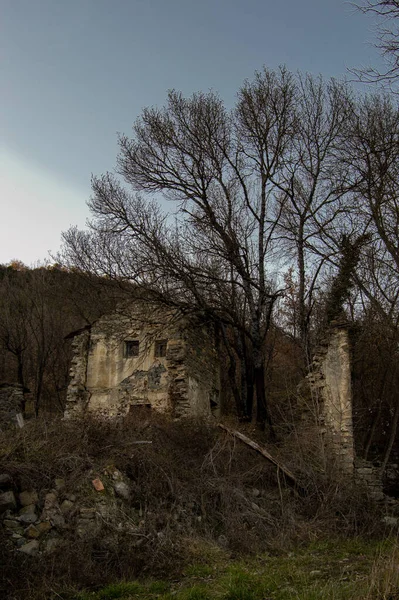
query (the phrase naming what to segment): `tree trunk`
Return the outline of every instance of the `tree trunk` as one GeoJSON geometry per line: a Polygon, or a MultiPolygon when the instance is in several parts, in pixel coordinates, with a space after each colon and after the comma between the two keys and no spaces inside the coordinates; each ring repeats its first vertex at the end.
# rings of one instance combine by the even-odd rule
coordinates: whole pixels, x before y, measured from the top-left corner
{"type": "Polygon", "coordinates": [[[242,397],[239,390],[237,385],[236,374],[236,362],[234,357],[231,352],[229,356],[229,362],[228,373],[230,386],[232,391],[235,403],[237,414],[239,420],[244,420],[245,416],[245,409],[242,397]]]}
{"type": "Polygon", "coordinates": [[[245,409],[248,421],[252,419],[253,408],[254,392],[254,372],[253,365],[252,354],[246,345],[245,340],[242,342],[243,354],[243,364],[245,368],[245,381],[242,381],[242,386],[246,385],[245,386],[245,409]]]}
{"type": "Polygon", "coordinates": [[[254,372],[254,377],[256,393],[257,412],[256,417],[257,426],[264,431],[266,422],[269,429],[270,438],[274,441],[276,437],[270,413],[268,409],[266,395],[264,375],[264,371],[265,367],[263,358],[260,358],[259,362],[257,362],[255,357],[254,372]]]}
{"type": "Polygon", "coordinates": [[[18,363],[17,372],[17,378],[18,382],[22,387],[22,393],[21,410],[24,415],[25,413],[26,402],[25,395],[25,386],[23,370],[23,364],[22,353],[17,353],[17,365],[18,363]]]}

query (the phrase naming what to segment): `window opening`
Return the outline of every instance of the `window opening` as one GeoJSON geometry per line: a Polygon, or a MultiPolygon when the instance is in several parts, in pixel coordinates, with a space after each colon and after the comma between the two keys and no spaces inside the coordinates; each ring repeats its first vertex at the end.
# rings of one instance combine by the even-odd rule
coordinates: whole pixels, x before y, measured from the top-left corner
{"type": "Polygon", "coordinates": [[[139,340],[128,340],[124,342],[124,356],[125,358],[136,357],[139,355],[139,340]]]}
{"type": "Polygon", "coordinates": [[[166,357],[167,344],[167,340],[166,339],[164,340],[159,340],[155,342],[155,357],[166,357]]]}

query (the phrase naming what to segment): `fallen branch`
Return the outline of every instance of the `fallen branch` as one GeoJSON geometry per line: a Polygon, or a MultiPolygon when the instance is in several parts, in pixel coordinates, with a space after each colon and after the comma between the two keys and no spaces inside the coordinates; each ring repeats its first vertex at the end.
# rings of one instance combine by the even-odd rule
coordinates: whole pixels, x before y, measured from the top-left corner
{"type": "Polygon", "coordinates": [[[291,471],[281,463],[274,458],[268,451],[257,443],[246,436],[237,430],[233,430],[229,428],[224,425],[219,423],[218,427],[237,438],[250,447],[259,453],[270,462],[277,467],[277,469],[283,473],[290,484],[294,486],[297,491],[302,495],[306,495],[306,490],[300,485],[291,471]]]}

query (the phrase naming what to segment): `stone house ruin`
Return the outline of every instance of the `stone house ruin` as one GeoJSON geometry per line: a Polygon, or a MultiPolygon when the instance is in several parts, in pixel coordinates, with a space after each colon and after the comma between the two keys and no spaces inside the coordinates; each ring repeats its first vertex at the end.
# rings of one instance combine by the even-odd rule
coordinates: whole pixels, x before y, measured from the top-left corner
{"type": "Polygon", "coordinates": [[[212,328],[163,308],[155,308],[141,301],[102,317],[92,325],[71,334],[74,355],[72,361],[65,413],[66,419],[89,414],[106,417],[124,417],[139,410],[152,408],[175,417],[190,416],[204,417],[218,412],[220,389],[218,355],[216,351],[212,328]]]}

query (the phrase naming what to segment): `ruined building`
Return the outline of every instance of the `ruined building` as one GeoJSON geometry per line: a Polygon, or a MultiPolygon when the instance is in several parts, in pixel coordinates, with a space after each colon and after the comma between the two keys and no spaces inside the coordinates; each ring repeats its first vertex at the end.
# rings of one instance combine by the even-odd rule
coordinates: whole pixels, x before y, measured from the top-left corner
{"type": "Polygon", "coordinates": [[[71,380],[68,388],[65,418],[71,418],[89,413],[105,417],[123,417],[140,408],[150,408],[169,413],[174,417],[189,416],[207,416],[219,409],[219,363],[211,328],[170,311],[151,308],[143,302],[137,303],[104,316],[92,325],[72,334],[74,355],[71,370],[71,380]]]}

